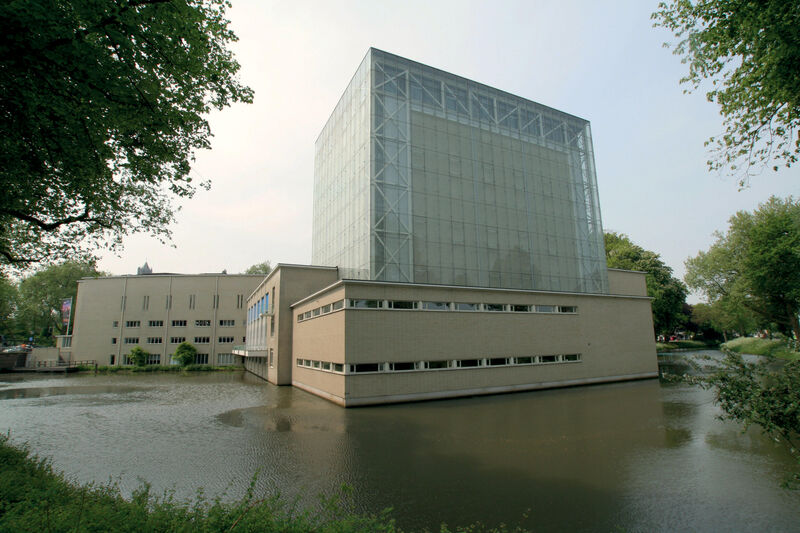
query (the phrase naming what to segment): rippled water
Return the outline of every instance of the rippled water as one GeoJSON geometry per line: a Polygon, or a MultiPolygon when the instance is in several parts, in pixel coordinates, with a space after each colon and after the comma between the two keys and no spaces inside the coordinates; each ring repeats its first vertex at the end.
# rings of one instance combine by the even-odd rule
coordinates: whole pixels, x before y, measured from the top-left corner
{"type": "Polygon", "coordinates": [[[391,505],[400,526],[413,529],[448,524],[519,522],[535,531],[677,531],[800,531],[800,493],[780,489],[780,483],[793,462],[783,448],[752,431],[742,434],[738,426],[718,421],[709,393],[682,385],[664,385],[656,380],[465,399],[346,410],[291,387],[274,387],[246,373],[188,375],[161,374],[53,377],[0,375],[0,432],[10,430],[14,442],[28,441],[38,454],[52,457],[55,465],[79,482],[117,480],[127,493],[144,478],[157,490],[174,489],[179,496],[192,497],[200,486],[211,496],[225,491],[229,497],[240,497],[258,471],[257,491],[278,492],[313,506],[319,494],[332,494],[344,483],[352,486],[358,509],[375,512],[391,505]]]}

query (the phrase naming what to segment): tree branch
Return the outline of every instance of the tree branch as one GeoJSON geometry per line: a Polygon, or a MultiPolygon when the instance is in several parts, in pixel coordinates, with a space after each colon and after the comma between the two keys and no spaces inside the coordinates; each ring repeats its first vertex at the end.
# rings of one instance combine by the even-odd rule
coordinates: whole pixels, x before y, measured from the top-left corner
{"type": "Polygon", "coordinates": [[[52,222],[45,222],[33,216],[14,209],[1,208],[0,212],[10,215],[20,220],[25,221],[47,231],[51,231],[63,225],[79,222],[100,222],[100,219],[89,215],[89,209],[87,206],[83,213],[77,216],[69,217],[52,222]]]}

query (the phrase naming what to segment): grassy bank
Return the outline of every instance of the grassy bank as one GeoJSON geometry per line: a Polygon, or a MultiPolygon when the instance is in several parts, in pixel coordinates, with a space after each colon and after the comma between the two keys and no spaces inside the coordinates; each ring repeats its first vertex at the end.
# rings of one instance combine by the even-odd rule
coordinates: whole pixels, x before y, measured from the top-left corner
{"type": "Polygon", "coordinates": [[[95,366],[83,365],[78,367],[79,372],[102,373],[107,374],[122,373],[126,373],[175,372],[227,372],[242,371],[243,367],[236,365],[215,366],[207,365],[192,364],[184,367],[177,365],[148,365],[140,367],[134,366],[98,366],[95,370],[95,366]]]}
{"type": "Polygon", "coordinates": [[[692,350],[711,349],[716,348],[719,344],[701,341],[691,340],[677,340],[679,341],[664,342],[666,343],[657,342],[656,347],[658,352],[666,352],[680,350],[692,350]]]}
{"type": "MultiPolygon", "coordinates": [[[[0,531],[83,532],[107,531],[116,532],[220,532],[345,533],[402,532],[390,517],[390,509],[376,515],[357,513],[351,510],[349,490],[342,488],[342,496],[323,500],[319,510],[300,509],[276,496],[259,499],[253,493],[254,482],[243,499],[233,502],[223,502],[218,498],[210,501],[200,496],[192,501],[177,501],[168,493],[162,496],[154,495],[147,484],[141,485],[129,499],[124,498],[116,485],[79,485],[69,481],[47,461],[33,456],[27,448],[12,445],[7,436],[0,435],[0,531]]],[[[442,524],[440,533],[460,532],[523,533],[524,529],[502,525],[491,529],[478,523],[462,528],[450,529],[442,524]]]]}
{"type": "Polygon", "coordinates": [[[800,360],[800,353],[789,350],[786,340],[774,339],[766,339],[747,337],[741,337],[727,342],[720,347],[737,353],[775,357],[790,360],[800,360]]]}

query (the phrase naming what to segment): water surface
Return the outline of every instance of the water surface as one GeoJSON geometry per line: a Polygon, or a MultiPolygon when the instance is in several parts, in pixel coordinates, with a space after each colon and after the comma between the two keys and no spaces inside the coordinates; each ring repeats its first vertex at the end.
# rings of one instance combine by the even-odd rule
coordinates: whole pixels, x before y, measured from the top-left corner
{"type": "Polygon", "coordinates": [[[453,525],[481,521],[490,525],[520,522],[535,531],[721,531],[800,531],[800,494],[779,487],[793,460],[783,448],[754,431],[743,433],[737,425],[719,421],[710,393],[683,385],[661,384],[657,380],[346,410],[292,387],[274,387],[244,372],[191,375],[157,374],[53,377],[0,375],[0,431],[10,430],[13,441],[25,441],[78,482],[117,480],[127,494],[145,479],[157,490],[174,489],[179,497],[192,497],[200,486],[210,495],[242,496],[256,472],[258,493],[279,492],[313,506],[319,494],[334,494],[343,483],[352,486],[358,510],[373,512],[392,506],[399,525],[407,529],[434,528],[443,521],[453,525]]]}

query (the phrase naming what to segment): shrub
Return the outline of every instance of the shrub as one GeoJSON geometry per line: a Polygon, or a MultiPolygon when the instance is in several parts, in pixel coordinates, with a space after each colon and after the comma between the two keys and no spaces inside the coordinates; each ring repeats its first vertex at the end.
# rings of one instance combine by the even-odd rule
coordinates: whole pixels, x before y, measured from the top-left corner
{"type": "Polygon", "coordinates": [[[146,364],[148,356],[148,353],[144,351],[141,347],[137,346],[130,351],[129,357],[132,364],[138,367],[144,367],[146,364]]]}
{"type": "Polygon", "coordinates": [[[197,353],[197,350],[191,343],[183,342],[177,347],[172,359],[176,361],[183,367],[194,364],[197,353]]]}

